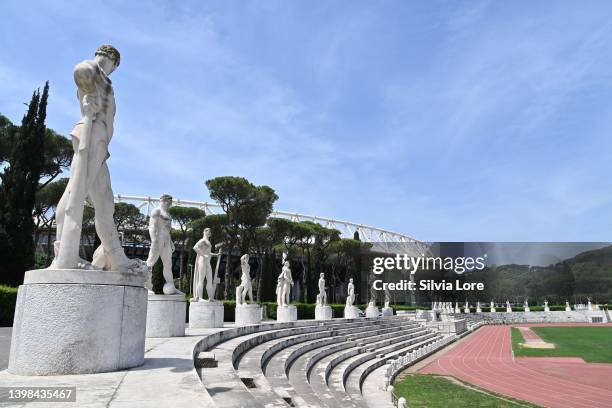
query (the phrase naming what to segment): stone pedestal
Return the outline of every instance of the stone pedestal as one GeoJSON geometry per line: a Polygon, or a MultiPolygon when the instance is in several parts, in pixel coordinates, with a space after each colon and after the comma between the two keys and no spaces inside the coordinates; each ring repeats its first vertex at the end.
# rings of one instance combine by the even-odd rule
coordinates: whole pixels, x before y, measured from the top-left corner
{"type": "Polygon", "coordinates": [[[389,307],[386,307],[382,309],[382,316],[393,316],[394,314],[393,308],[389,307]]]}
{"type": "Polygon", "coordinates": [[[495,313],[496,311],[497,310],[493,307],[494,308],[490,308],[490,312],[495,313]]]}
{"type": "Polygon", "coordinates": [[[470,309],[466,307],[465,309],[464,307],[464,312],[465,314],[469,314],[470,313],[470,309]]]}
{"type": "Polygon", "coordinates": [[[146,337],[152,338],[165,337],[181,337],[185,335],[186,315],[186,302],[183,294],[177,295],[164,295],[148,294],[148,302],[146,326],[146,337]]]}
{"type": "Polygon", "coordinates": [[[257,304],[248,304],[244,304],[236,305],[235,312],[235,324],[238,326],[242,326],[261,323],[262,317],[262,308],[257,304]]]}
{"type": "Polygon", "coordinates": [[[477,307],[476,309],[476,313],[482,313],[482,311],[480,307],[477,307]]]}
{"type": "Polygon", "coordinates": [[[379,317],[379,311],[378,307],[374,306],[368,306],[366,309],[366,317],[370,318],[375,317],[379,317]]]}
{"type": "Polygon", "coordinates": [[[224,317],[224,308],[221,302],[215,300],[211,301],[202,300],[195,302],[190,302],[189,313],[189,328],[218,328],[223,327],[224,317]]]}
{"type": "Polygon", "coordinates": [[[550,312],[550,308],[547,306],[544,307],[544,312],[550,312]]]}
{"type": "Polygon", "coordinates": [[[359,318],[360,311],[357,307],[353,306],[345,306],[344,313],[344,318],[347,319],[354,319],[359,318]]]}
{"type": "Polygon", "coordinates": [[[566,306],[565,311],[567,312],[571,312],[571,307],[570,306],[566,306]]]}
{"type": "Polygon", "coordinates": [[[316,306],[315,311],[315,320],[329,320],[333,318],[333,314],[331,306],[326,305],[324,306],[316,306]]]}
{"type": "Polygon", "coordinates": [[[507,313],[512,313],[512,308],[511,307],[507,307],[506,310],[507,313]]]}
{"type": "Polygon", "coordinates": [[[147,290],[143,287],[145,276],[136,274],[91,270],[34,270],[26,272],[23,283],[18,290],[8,369],[10,373],[21,375],[64,375],[108,372],[140,366],[144,363],[145,333],[147,309],[147,290]]]}
{"type": "Polygon", "coordinates": [[[277,321],[280,322],[287,322],[296,321],[297,319],[297,309],[296,307],[292,305],[287,305],[289,306],[281,306],[277,307],[277,321]]]}
{"type": "Polygon", "coordinates": [[[530,309],[531,308],[528,307],[524,308],[524,312],[527,313],[531,312],[530,311],[530,309]]]}

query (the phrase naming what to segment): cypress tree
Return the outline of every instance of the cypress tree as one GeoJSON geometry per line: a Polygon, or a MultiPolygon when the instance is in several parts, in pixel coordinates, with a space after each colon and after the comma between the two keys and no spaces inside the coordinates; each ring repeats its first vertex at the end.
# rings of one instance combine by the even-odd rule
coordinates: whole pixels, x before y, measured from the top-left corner
{"type": "Polygon", "coordinates": [[[26,115],[22,118],[22,123],[10,151],[9,165],[1,176],[0,195],[0,227],[6,240],[5,244],[0,246],[0,280],[13,285],[22,284],[25,271],[33,267],[35,251],[33,237],[35,225],[32,216],[38,187],[44,164],[44,145],[46,128],[45,123],[49,85],[47,81],[41,96],[39,89],[33,93],[26,115]]]}

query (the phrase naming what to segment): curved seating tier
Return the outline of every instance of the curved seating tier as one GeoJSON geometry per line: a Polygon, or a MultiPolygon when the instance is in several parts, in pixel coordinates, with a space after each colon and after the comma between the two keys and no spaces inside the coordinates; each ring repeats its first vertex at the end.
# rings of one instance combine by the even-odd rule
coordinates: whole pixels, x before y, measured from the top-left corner
{"type": "Polygon", "coordinates": [[[376,383],[384,384],[385,366],[388,362],[428,345],[436,343],[441,337],[438,333],[417,322],[401,316],[360,319],[337,319],[325,321],[302,321],[287,323],[271,323],[228,329],[206,337],[199,342],[194,352],[194,358],[201,352],[207,352],[209,357],[214,355],[214,363],[197,369],[204,389],[218,407],[345,407],[360,408],[369,406],[362,393],[362,386],[369,375],[375,373],[376,383]]]}

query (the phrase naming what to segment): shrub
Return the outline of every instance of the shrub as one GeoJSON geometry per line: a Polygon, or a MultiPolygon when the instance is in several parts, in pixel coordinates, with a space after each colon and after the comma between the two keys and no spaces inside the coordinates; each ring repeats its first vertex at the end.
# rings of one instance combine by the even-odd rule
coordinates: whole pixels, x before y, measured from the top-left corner
{"type": "Polygon", "coordinates": [[[0,285],[0,327],[9,327],[13,325],[13,321],[17,296],[17,288],[3,285],[0,285]]]}

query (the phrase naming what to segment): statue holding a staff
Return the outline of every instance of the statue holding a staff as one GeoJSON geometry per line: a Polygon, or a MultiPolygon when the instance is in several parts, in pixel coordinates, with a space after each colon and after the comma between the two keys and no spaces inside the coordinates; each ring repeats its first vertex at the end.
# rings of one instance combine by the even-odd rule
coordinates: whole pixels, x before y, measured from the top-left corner
{"type": "Polygon", "coordinates": [[[195,265],[193,284],[193,297],[192,301],[198,301],[203,298],[204,281],[206,280],[206,285],[207,299],[211,301],[215,300],[215,292],[220,261],[220,253],[212,253],[212,245],[210,239],[211,232],[210,228],[205,228],[203,232],[203,237],[197,242],[193,248],[197,255],[195,265]],[[218,256],[215,274],[213,275],[211,260],[212,256],[218,256]]]}
{"type": "Polygon", "coordinates": [[[58,204],[56,215],[57,233],[54,245],[55,257],[50,269],[100,269],[116,271],[146,274],[146,267],[142,261],[128,259],[121,245],[118,232],[113,218],[114,210],[114,200],[109,171],[106,161],[109,157],[108,147],[113,135],[116,106],[112,84],[109,76],[120,64],[120,54],[112,45],[102,45],[96,50],[94,59],[81,62],[74,69],[74,79],[77,86],[77,95],[81,110],[81,118],[71,132],[74,153],[69,182],[58,204]],[[94,253],[92,264],[79,257],[84,206],[86,200],[95,208],[95,228],[101,244],[94,253]]]}

